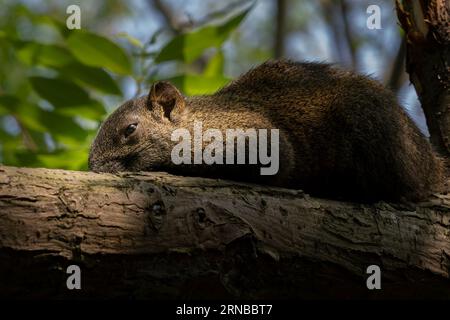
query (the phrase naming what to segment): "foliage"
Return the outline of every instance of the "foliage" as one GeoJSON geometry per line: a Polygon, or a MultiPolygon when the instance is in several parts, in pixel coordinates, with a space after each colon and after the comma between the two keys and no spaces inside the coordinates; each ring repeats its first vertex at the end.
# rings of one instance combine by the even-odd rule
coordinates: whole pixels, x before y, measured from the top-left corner
{"type": "Polygon", "coordinates": [[[113,39],[89,30],[68,30],[64,21],[66,17],[62,11],[58,17],[54,13],[45,15],[33,13],[25,5],[6,6],[0,28],[0,161],[6,165],[45,167],[81,170],[87,169],[87,156],[90,144],[101,122],[107,115],[109,97],[118,103],[125,99],[124,93],[132,79],[136,84],[137,92],[149,87],[150,82],[162,78],[150,70],[158,70],[159,65],[176,62],[178,72],[168,77],[187,95],[212,93],[229,81],[223,74],[224,60],[221,47],[244,18],[249,9],[235,15],[218,25],[207,25],[174,37],[158,53],[147,50],[155,41],[158,34],[153,35],[144,43],[130,35],[122,32],[113,39]],[[212,49],[216,49],[203,70],[195,70],[194,63],[212,49]],[[43,31],[48,35],[44,40],[39,36],[43,31]],[[23,24],[29,25],[28,32],[24,31],[23,24]]]}

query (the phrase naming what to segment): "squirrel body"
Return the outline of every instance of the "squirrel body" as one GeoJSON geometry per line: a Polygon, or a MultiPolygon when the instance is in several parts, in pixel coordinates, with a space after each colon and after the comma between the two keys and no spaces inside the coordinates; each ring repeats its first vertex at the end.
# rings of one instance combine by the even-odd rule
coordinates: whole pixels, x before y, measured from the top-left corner
{"type": "Polygon", "coordinates": [[[397,102],[393,93],[372,79],[322,63],[302,63],[282,60],[267,62],[249,71],[212,95],[185,97],[169,82],[154,83],[148,95],[127,102],[120,107],[103,123],[91,148],[89,159],[89,168],[94,171],[166,171],[177,174],[232,179],[300,189],[317,196],[363,201],[388,200],[420,200],[439,189],[443,176],[443,164],[421,132],[397,102]],[[250,128],[279,129],[279,172],[273,176],[261,176],[255,165],[220,165],[196,164],[176,165],[171,162],[171,151],[176,143],[170,139],[172,132],[178,128],[185,128],[191,132],[195,121],[201,121],[204,130],[211,128],[225,131],[230,128],[250,128]]]}

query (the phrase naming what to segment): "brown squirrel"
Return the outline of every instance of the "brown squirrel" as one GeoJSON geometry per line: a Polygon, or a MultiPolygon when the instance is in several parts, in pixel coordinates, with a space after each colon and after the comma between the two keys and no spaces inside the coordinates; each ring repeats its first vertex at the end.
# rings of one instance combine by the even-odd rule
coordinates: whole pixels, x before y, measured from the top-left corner
{"type": "Polygon", "coordinates": [[[291,188],[301,188],[312,195],[361,201],[390,200],[421,200],[438,189],[443,179],[443,163],[433,151],[430,144],[396,101],[394,94],[372,79],[322,63],[302,63],[284,61],[269,61],[249,71],[212,95],[184,97],[177,88],[167,82],[158,82],[152,85],[149,95],[125,102],[103,123],[91,148],[89,156],[89,169],[99,172],[135,171],[164,171],[184,175],[212,177],[255,182],[291,188]],[[191,132],[195,121],[201,121],[203,129],[256,128],[279,129],[279,171],[274,175],[261,175],[257,169],[261,165],[223,164],[174,164],[170,154],[177,143],[170,138],[175,129],[185,128],[191,132]]]}

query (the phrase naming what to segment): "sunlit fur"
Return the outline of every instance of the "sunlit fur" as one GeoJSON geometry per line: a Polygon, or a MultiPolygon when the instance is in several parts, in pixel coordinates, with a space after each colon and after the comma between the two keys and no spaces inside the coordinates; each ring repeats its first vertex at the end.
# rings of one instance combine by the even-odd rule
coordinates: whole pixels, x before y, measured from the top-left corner
{"type": "Polygon", "coordinates": [[[90,170],[111,172],[120,171],[163,170],[178,174],[228,178],[302,189],[314,195],[363,201],[408,199],[420,200],[439,188],[443,173],[442,162],[434,153],[427,140],[399,105],[393,93],[374,80],[326,64],[314,63],[299,63],[288,61],[269,61],[251,70],[213,95],[183,98],[186,107],[172,110],[170,119],[154,107],[147,96],[127,102],[115,111],[103,124],[92,146],[89,158],[90,170]],[[280,128],[280,172],[275,176],[261,178],[258,171],[244,166],[216,166],[198,165],[174,166],[170,160],[171,150],[175,143],[170,140],[171,132],[178,127],[192,130],[194,120],[203,121],[203,129],[212,128],[223,130],[230,128],[280,128]],[[132,140],[124,140],[123,131],[133,121],[140,122],[132,140]]]}

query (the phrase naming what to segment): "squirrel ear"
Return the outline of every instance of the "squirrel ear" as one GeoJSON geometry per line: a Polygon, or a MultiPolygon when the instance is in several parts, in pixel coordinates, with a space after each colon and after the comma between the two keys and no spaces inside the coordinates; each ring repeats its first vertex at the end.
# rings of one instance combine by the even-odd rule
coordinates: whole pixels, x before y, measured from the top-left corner
{"type": "Polygon", "coordinates": [[[160,81],[153,84],[150,90],[147,103],[149,108],[153,111],[159,113],[164,117],[172,121],[184,110],[185,104],[185,100],[183,96],[180,92],[175,86],[168,82],[164,81],[160,81]]]}

